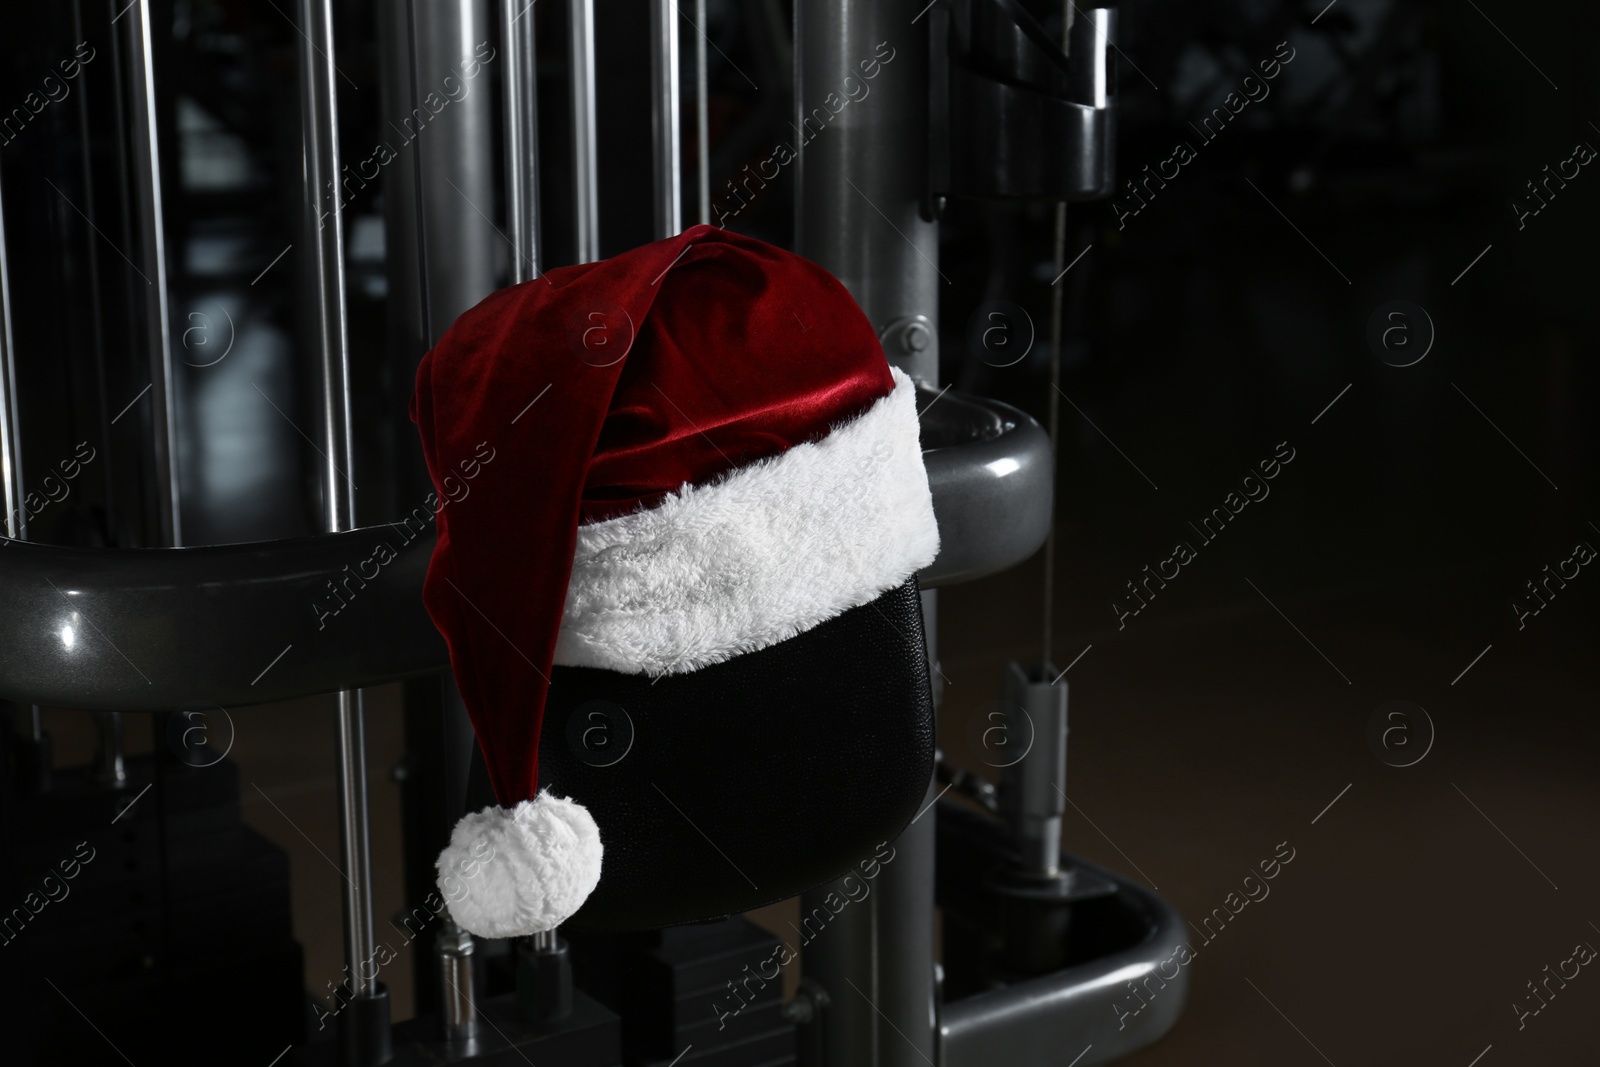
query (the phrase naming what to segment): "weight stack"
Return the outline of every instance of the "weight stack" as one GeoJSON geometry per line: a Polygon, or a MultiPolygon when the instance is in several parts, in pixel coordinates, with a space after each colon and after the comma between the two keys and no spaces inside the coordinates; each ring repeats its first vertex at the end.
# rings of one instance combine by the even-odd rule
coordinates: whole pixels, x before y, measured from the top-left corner
{"type": "Polygon", "coordinates": [[[568,933],[576,985],[622,1017],[624,1062],[631,1067],[788,1067],[796,1062],[795,1025],[783,1018],[783,976],[780,966],[791,954],[781,940],[740,916],[724,920],[634,934],[568,933]]]}
{"type": "Polygon", "coordinates": [[[119,788],[98,783],[88,767],[58,771],[46,792],[19,790],[8,798],[13,850],[0,911],[0,962],[7,974],[10,1043],[19,1064],[74,1064],[267,1062],[303,1037],[303,955],[291,932],[288,856],[241,821],[237,767],[225,758],[203,768],[146,755],[126,759],[127,782],[119,788]]]}

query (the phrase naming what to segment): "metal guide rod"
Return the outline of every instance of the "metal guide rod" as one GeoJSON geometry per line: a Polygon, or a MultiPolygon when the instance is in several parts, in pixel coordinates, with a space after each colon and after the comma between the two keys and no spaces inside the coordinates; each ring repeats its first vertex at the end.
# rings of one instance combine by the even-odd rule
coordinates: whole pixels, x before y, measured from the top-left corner
{"type": "MultiPolygon", "coordinates": [[[[3,197],[0,197],[0,495],[0,501],[5,507],[4,531],[12,539],[25,539],[27,535],[27,520],[22,483],[21,442],[16,385],[15,357],[10,296],[10,277],[8,247],[4,220],[3,197]]],[[[43,736],[41,709],[36,703],[30,707],[30,736],[37,743],[43,736]]]]}
{"type": "Polygon", "coordinates": [[[475,945],[472,935],[447,918],[440,926],[437,936],[437,961],[440,968],[440,1036],[446,1041],[458,1046],[471,1043],[478,1033],[478,1015],[474,999],[474,976],[473,960],[475,945]]]}
{"type": "MultiPolygon", "coordinates": [[[[1053,285],[1051,293],[1050,390],[1047,396],[1047,429],[1051,444],[1052,459],[1056,458],[1059,427],[1060,376],[1063,338],[1064,285],[1053,285]]],[[[1052,670],[1053,627],[1056,537],[1054,517],[1055,493],[1051,492],[1051,522],[1047,536],[1044,557],[1041,652],[1040,657],[1041,675],[1052,670]]],[[[1064,271],[1067,227],[1067,204],[1064,200],[1056,205],[1054,215],[1054,261],[1053,276],[1059,281],[1064,271]]],[[[1074,0],[1063,0],[1062,51],[1070,56],[1073,17],[1075,9],[1074,0]]]]}
{"type": "Polygon", "coordinates": [[[795,130],[799,155],[796,206],[796,251],[826,268],[844,283],[881,336],[889,361],[930,386],[938,382],[938,293],[944,282],[938,268],[938,225],[924,210],[928,172],[929,66],[927,19],[915,22],[928,0],[795,0],[795,130]],[[869,103],[833,114],[826,104],[848,77],[860,79],[864,62],[879,64],[869,103]]]}
{"type": "Polygon", "coordinates": [[[500,0],[501,26],[506,68],[503,79],[508,231],[515,253],[510,279],[516,284],[539,276],[538,141],[535,20],[532,12],[533,0],[500,0]]]}
{"type": "Polygon", "coordinates": [[[663,240],[682,232],[681,99],[679,80],[679,22],[675,0],[651,0],[653,136],[654,180],[656,237],[663,240]]]}
{"type": "Polygon", "coordinates": [[[697,32],[695,42],[697,150],[697,222],[708,225],[711,221],[710,196],[709,154],[708,58],[707,53],[708,33],[706,0],[696,0],[696,24],[697,32]]]}
{"type": "MultiPolygon", "coordinates": [[[[489,221],[498,193],[495,149],[498,132],[494,120],[494,99],[488,90],[470,91],[417,133],[404,151],[415,151],[418,164],[416,210],[422,234],[420,263],[428,306],[429,348],[454,320],[502,284],[500,250],[506,239],[489,221]]],[[[495,11],[489,0],[416,0],[412,27],[413,89],[398,125],[409,130],[430,93],[447,86],[444,74],[470,54],[493,55],[485,64],[504,62],[504,57],[483,48],[494,33],[495,11]]]]}
{"type": "Polygon", "coordinates": [[[128,60],[132,141],[143,279],[147,283],[146,314],[153,406],[153,438],[159,515],[158,528],[163,546],[183,545],[177,458],[177,437],[163,202],[163,185],[158,142],[151,30],[147,0],[140,0],[127,11],[128,60]]]}
{"type": "Polygon", "coordinates": [[[576,226],[576,262],[590,262],[599,258],[600,236],[598,194],[595,63],[594,58],[594,15],[593,0],[569,0],[571,53],[570,60],[574,172],[574,214],[576,226]]]}
{"type": "Polygon", "coordinates": [[[674,0],[650,0],[651,71],[653,113],[651,117],[656,163],[656,238],[674,237],[683,232],[683,164],[682,95],[678,89],[678,7],[674,0]]]}
{"type": "Polygon", "coordinates": [[[0,201],[0,486],[6,511],[5,524],[6,535],[14,539],[26,538],[26,513],[23,500],[20,428],[18,422],[14,348],[10,296],[10,274],[3,206],[0,201]]]}
{"type": "MultiPolygon", "coordinates": [[[[332,12],[332,0],[300,0],[300,55],[305,187],[305,223],[310,243],[322,392],[324,524],[328,532],[342,532],[355,526],[352,473],[353,446],[350,414],[346,300],[342,264],[343,235],[341,202],[337,186],[339,162],[332,12]]],[[[344,935],[352,994],[357,998],[372,996],[377,985],[369,967],[374,945],[363,716],[360,690],[338,692],[340,816],[344,878],[344,935]]]]}

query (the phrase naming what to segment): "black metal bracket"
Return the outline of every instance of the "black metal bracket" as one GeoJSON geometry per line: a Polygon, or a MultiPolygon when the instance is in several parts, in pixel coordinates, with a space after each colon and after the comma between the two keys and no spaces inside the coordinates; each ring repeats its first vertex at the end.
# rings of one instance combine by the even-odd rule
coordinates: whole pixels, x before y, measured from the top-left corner
{"type": "Polygon", "coordinates": [[[1079,201],[1107,197],[1113,192],[1116,83],[1112,53],[1117,13],[1103,2],[1087,7],[1075,6],[1064,52],[1016,0],[950,0],[930,11],[930,179],[933,204],[948,196],[1079,201]]]}

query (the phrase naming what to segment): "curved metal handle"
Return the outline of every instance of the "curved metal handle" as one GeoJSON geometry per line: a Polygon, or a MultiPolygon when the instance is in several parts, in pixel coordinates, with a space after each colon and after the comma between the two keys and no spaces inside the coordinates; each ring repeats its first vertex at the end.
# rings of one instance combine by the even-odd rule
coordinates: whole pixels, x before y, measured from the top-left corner
{"type": "Polygon", "coordinates": [[[0,620],[0,697],[52,706],[90,710],[146,711],[278,701],[426,675],[448,668],[446,648],[423,607],[419,594],[434,542],[433,529],[413,522],[275,542],[185,549],[100,550],[49,546],[0,538],[0,601],[9,609],[0,620]]]}
{"type": "MultiPolygon", "coordinates": [[[[160,711],[190,707],[248,705],[371,686],[442,671],[449,666],[447,650],[422,605],[421,591],[434,543],[433,525],[412,517],[400,523],[274,542],[192,548],[111,550],[59,547],[0,538],[0,650],[0,698],[58,707],[113,711],[160,711]]],[[[1036,552],[1047,530],[1053,471],[1047,436],[1034,420],[1008,405],[951,391],[921,396],[924,457],[943,543],[940,556],[918,577],[925,587],[953,584],[1009,567],[1036,552]]]]}
{"type": "Polygon", "coordinates": [[[926,389],[919,390],[923,455],[941,538],[940,555],[917,577],[924,589],[957,584],[1001,571],[1029,558],[1042,546],[1050,527],[1054,486],[1054,461],[1047,432],[1027,414],[1006,404],[950,390],[939,396],[926,389]]]}

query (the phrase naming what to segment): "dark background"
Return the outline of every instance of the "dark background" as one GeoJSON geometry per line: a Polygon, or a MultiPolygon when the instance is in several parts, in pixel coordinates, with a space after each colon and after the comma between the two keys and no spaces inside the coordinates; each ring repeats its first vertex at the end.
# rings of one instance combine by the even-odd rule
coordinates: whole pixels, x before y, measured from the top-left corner
{"type": "MultiPolygon", "coordinates": [[[[1069,207],[1064,292],[1053,659],[1073,687],[1066,847],[1150,883],[1192,919],[1213,909],[1283,841],[1297,860],[1193,962],[1191,1001],[1175,1032],[1131,1064],[1379,1064],[1498,1064],[1590,1064],[1600,1059],[1600,980],[1584,972],[1520,1030],[1512,1004],[1581,942],[1600,946],[1600,792],[1594,567],[1586,566],[1518,626],[1527,583],[1600,538],[1595,419],[1600,170],[1587,165],[1520,226],[1513,202],[1582,143],[1600,148],[1600,13],[1591,5],[1488,0],[1186,3],[1134,0],[1121,8],[1119,178],[1166,159],[1179,139],[1200,150],[1134,217],[1106,202],[1069,207]],[[1271,89],[1205,146],[1191,129],[1284,41],[1295,53],[1271,89]],[[1283,441],[1296,457],[1211,545],[1188,532],[1283,441]],[[1396,699],[1426,710],[1406,723],[1418,762],[1393,768],[1367,739],[1375,712],[1396,699]],[[1121,627],[1114,602],[1184,539],[1198,557],[1121,627]],[[1399,299],[1424,310],[1403,320],[1414,365],[1368,340],[1381,307],[1399,299]]],[[[295,339],[293,258],[248,284],[296,232],[298,141],[294,27],[267,3],[156,3],[174,251],[175,336],[204,365],[227,320],[236,346],[224,364],[180,368],[186,518],[192,543],[264,540],[315,527],[315,457],[293,429],[312,417],[312,367],[295,339]]],[[[8,12],[0,100],[19,100],[81,39],[101,45],[73,90],[0,149],[27,455],[46,467],[88,439],[106,454],[30,531],[34,540],[127,547],[150,543],[146,432],[112,418],[144,382],[132,278],[119,256],[132,224],[122,192],[90,177],[121,158],[103,5],[61,3],[8,12]]],[[[942,231],[941,378],[1047,417],[1054,206],[954,201],[942,231]],[[996,298],[1025,308],[1037,338],[1027,358],[1002,369],[966,342],[973,314],[996,298]]],[[[235,712],[245,820],[291,853],[294,925],[313,992],[339,973],[337,877],[312,849],[334,852],[331,720],[322,701],[235,712]]],[[[1040,560],[941,594],[942,729],[951,758],[987,770],[958,740],[995,697],[1006,660],[1038,661],[1043,567],[1040,560]]],[[[712,191],[788,136],[786,4],[712,2],[712,191]]],[[[382,259],[364,236],[381,219],[382,191],[351,208],[350,293],[357,385],[362,522],[393,517],[384,473],[414,461],[394,446],[410,383],[384,368],[382,259]]],[[[600,2],[605,253],[642,241],[648,228],[641,10],[600,2]]],[[[539,4],[542,110],[546,119],[545,222],[552,262],[566,261],[560,4],[539,4]]],[[[369,713],[380,914],[401,909],[396,791],[382,772],[404,758],[392,690],[369,713]]],[[[348,159],[366,154],[378,121],[371,7],[340,4],[341,121],[348,159]]],[[[734,226],[792,247],[793,167],[734,226]]],[[[50,712],[61,765],[88,759],[86,716],[50,712]]],[[[1050,28],[1054,5],[1027,4],[1050,28]]],[[[134,717],[132,749],[150,746],[134,717]]]]}

